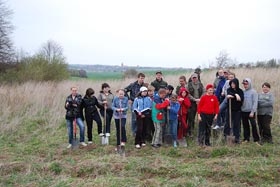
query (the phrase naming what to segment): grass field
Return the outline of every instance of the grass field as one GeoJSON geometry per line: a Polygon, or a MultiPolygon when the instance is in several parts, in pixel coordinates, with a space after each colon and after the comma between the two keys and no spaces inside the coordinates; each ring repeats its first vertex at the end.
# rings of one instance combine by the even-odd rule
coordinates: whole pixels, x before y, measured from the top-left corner
{"type": "MultiPolygon", "coordinates": [[[[255,87],[259,92],[261,83],[268,80],[272,85],[272,92],[276,99],[272,124],[272,131],[275,144],[261,146],[251,143],[231,147],[224,145],[222,133],[211,139],[213,146],[208,148],[199,148],[194,140],[188,140],[189,145],[187,148],[179,147],[175,149],[171,147],[165,147],[155,150],[148,146],[140,150],[136,150],[133,145],[134,141],[129,130],[130,124],[127,124],[128,131],[128,142],[126,146],[126,157],[122,157],[115,153],[115,125],[111,126],[112,134],[110,146],[101,146],[96,130],[94,125],[94,145],[74,150],[67,150],[67,131],[64,117],[65,111],[63,107],[66,96],[70,93],[69,89],[73,84],[79,87],[80,93],[84,93],[86,88],[91,87],[98,91],[103,80],[96,81],[90,80],[66,81],[59,83],[36,83],[30,82],[19,85],[0,85],[0,151],[0,186],[106,186],[280,186],[280,151],[279,146],[280,138],[280,130],[279,121],[280,109],[279,105],[280,89],[278,82],[280,78],[280,70],[276,69],[236,69],[237,77],[241,80],[246,77],[252,77],[255,87]],[[271,81],[272,74],[274,79],[271,81]]],[[[133,79],[120,81],[120,80],[108,80],[113,92],[117,89],[129,84],[133,79]]],[[[201,77],[204,84],[214,81],[214,71],[212,72],[204,72],[201,77]]],[[[172,85],[177,85],[179,73],[175,75],[168,75],[164,78],[172,85]]],[[[153,80],[155,76],[149,76],[145,79],[148,83],[153,80]]]]}

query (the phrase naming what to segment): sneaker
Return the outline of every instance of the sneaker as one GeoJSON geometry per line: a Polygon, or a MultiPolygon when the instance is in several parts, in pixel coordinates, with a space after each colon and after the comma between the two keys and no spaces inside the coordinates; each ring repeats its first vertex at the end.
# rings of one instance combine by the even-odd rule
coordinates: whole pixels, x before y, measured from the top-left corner
{"type": "Polygon", "coordinates": [[[121,146],[125,146],[125,142],[121,142],[121,146]]]}
{"type": "Polygon", "coordinates": [[[141,146],[144,147],[147,145],[144,143],[142,143],[141,146]]]}
{"type": "Polygon", "coordinates": [[[256,141],[255,143],[257,146],[261,146],[260,142],[256,141]]]}
{"type": "Polygon", "coordinates": [[[177,147],[177,143],[178,142],[174,141],[173,146],[175,149],[177,147]]]}
{"type": "Polygon", "coordinates": [[[161,147],[156,144],[152,144],[152,147],[154,148],[158,148],[161,147]]]}
{"type": "Polygon", "coordinates": [[[106,137],[110,137],[110,133],[106,133],[106,137]]]}
{"type": "Polygon", "coordinates": [[[243,140],[242,143],[249,143],[249,141],[247,140],[243,140]]]}
{"type": "Polygon", "coordinates": [[[88,145],[84,142],[80,142],[80,145],[84,146],[84,147],[88,145]]]}
{"type": "Polygon", "coordinates": [[[93,142],[92,141],[88,141],[88,144],[92,144],[93,142]]]}
{"type": "Polygon", "coordinates": [[[72,148],[72,144],[70,144],[67,146],[67,150],[68,149],[72,148]]]}
{"type": "Polygon", "coordinates": [[[213,130],[217,130],[221,128],[217,125],[212,128],[213,130]]]}
{"type": "Polygon", "coordinates": [[[138,149],[140,149],[141,148],[139,144],[138,143],[135,147],[138,149]]]}
{"type": "Polygon", "coordinates": [[[105,135],[102,133],[99,134],[100,138],[101,137],[105,135]]]}

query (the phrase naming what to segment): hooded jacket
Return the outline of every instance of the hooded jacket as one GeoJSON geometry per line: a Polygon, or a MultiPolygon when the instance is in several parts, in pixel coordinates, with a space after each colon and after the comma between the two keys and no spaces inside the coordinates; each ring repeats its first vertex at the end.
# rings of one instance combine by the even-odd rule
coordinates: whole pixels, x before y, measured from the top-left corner
{"type": "MultiPolygon", "coordinates": [[[[231,95],[235,97],[231,99],[231,110],[237,112],[237,111],[241,111],[241,109],[244,99],[244,95],[243,91],[239,88],[239,82],[237,78],[235,78],[229,82],[230,87],[229,87],[227,91],[227,95],[231,95]],[[238,94],[240,96],[241,100],[242,101],[237,101],[236,98],[235,94],[238,94]],[[232,84],[232,83],[235,83],[236,87],[234,90],[231,86],[232,84]]],[[[228,106],[229,108],[229,105],[228,106]]]]}
{"type": "Polygon", "coordinates": [[[190,99],[188,97],[189,92],[188,91],[186,88],[182,87],[179,92],[179,96],[178,97],[179,102],[181,106],[180,111],[179,109],[178,113],[180,116],[182,111],[182,114],[187,114],[188,110],[191,105],[190,99]],[[185,91],[187,93],[185,97],[182,96],[182,93],[185,91]],[[185,99],[182,101],[179,100],[181,98],[185,99]]]}
{"type": "Polygon", "coordinates": [[[255,113],[257,111],[258,101],[258,96],[257,92],[253,89],[251,79],[247,78],[245,79],[248,83],[248,87],[249,85],[248,89],[245,89],[244,92],[244,100],[241,110],[243,111],[241,112],[246,112],[255,113]]]}
{"type": "Polygon", "coordinates": [[[97,111],[97,106],[99,109],[102,108],[102,105],[99,104],[96,97],[95,96],[91,97],[85,96],[84,97],[82,100],[82,108],[85,109],[85,115],[86,119],[89,118],[89,117],[94,115],[94,114],[99,111],[97,111]]]}

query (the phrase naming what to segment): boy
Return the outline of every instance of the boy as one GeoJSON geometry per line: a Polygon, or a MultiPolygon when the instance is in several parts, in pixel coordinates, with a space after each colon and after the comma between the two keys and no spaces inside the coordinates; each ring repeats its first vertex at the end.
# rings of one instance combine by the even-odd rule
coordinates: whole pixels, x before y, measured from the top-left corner
{"type": "Polygon", "coordinates": [[[172,135],[174,149],[175,148],[177,147],[177,136],[178,120],[178,112],[180,108],[180,105],[178,101],[177,103],[177,96],[174,94],[173,93],[170,97],[170,106],[167,107],[169,114],[169,119],[170,131],[172,135]]]}

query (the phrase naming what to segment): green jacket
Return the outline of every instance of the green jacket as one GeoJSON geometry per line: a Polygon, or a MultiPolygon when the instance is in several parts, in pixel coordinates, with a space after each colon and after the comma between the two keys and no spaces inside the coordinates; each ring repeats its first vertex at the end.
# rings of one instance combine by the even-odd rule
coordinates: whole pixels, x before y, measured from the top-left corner
{"type": "Polygon", "coordinates": [[[155,96],[155,97],[152,107],[152,118],[153,122],[158,123],[165,123],[166,119],[165,121],[165,113],[164,109],[169,105],[169,101],[168,100],[164,100],[159,97],[160,96],[155,96]]]}
{"type": "Polygon", "coordinates": [[[163,80],[162,78],[159,82],[157,79],[155,80],[150,84],[155,88],[156,93],[160,88],[166,88],[168,84],[166,83],[168,82],[163,81],[163,80]]]}

